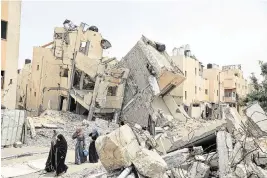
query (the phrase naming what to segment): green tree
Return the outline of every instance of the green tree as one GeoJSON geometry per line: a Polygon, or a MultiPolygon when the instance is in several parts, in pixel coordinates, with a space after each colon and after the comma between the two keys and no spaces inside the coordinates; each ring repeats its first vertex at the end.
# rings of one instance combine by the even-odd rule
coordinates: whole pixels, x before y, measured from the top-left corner
{"type": "Polygon", "coordinates": [[[261,82],[257,79],[254,73],[252,73],[250,77],[251,83],[253,87],[253,91],[247,95],[245,99],[243,101],[244,103],[248,103],[256,101],[258,101],[260,105],[264,110],[266,113],[267,111],[267,62],[259,61],[259,63],[261,70],[261,76],[263,76],[263,81],[261,82]]]}

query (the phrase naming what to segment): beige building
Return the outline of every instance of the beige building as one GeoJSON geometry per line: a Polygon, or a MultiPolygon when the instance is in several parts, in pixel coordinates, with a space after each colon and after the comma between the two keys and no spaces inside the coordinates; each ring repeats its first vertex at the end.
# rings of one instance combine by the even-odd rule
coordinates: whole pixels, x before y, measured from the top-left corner
{"type": "Polygon", "coordinates": [[[243,75],[243,71],[241,69],[241,65],[235,65],[223,66],[221,70],[218,65],[212,64],[208,64],[206,69],[204,69],[204,74],[203,76],[209,80],[209,101],[212,102],[216,103],[221,102],[228,103],[234,106],[235,106],[238,98],[242,98],[246,96],[251,90],[249,89],[251,88],[249,84],[243,75]]]}
{"type": "Polygon", "coordinates": [[[224,90],[224,92],[223,101],[230,104],[235,105],[236,105],[237,99],[240,98],[244,98],[250,91],[250,86],[247,81],[244,77],[243,75],[243,71],[241,69],[241,65],[230,65],[228,66],[224,66],[223,65],[221,74],[222,78],[222,86],[224,90]]]}
{"type": "Polygon", "coordinates": [[[214,64],[208,64],[206,69],[204,69],[203,76],[203,77],[207,79],[209,84],[209,88],[207,92],[208,98],[209,98],[208,101],[214,103],[216,103],[223,102],[223,98],[224,92],[223,85],[221,84],[222,78],[221,71],[218,65],[214,64]]]}
{"type": "MultiPolygon", "coordinates": [[[[21,76],[18,88],[22,88],[18,97],[19,105],[29,110],[35,111],[38,115],[43,109],[67,110],[86,115],[89,114],[89,118],[92,119],[93,115],[102,114],[107,114],[112,117],[121,108],[124,88],[124,80],[128,75],[127,69],[119,68],[114,68],[115,58],[106,58],[102,56],[103,50],[111,47],[110,43],[102,37],[102,35],[98,32],[98,28],[94,26],[90,27],[84,23],[79,26],[74,25],[70,20],[64,20],[64,27],[56,27],[53,34],[54,38],[53,42],[43,46],[33,48],[33,58],[31,66],[31,78],[27,79],[21,76]],[[22,80],[28,80],[26,83],[22,80]]],[[[22,76],[26,75],[27,68],[21,71],[22,76]]]]}
{"type": "Polygon", "coordinates": [[[17,72],[18,64],[19,50],[20,30],[21,8],[21,1],[1,1],[1,96],[2,102],[1,104],[10,109],[15,109],[16,105],[16,100],[17,78],[17,72]]]}
{"type": "Polygon", "coordinates": [[[243,78],[243,73],[240,66],[223,66],[221,70],[217,64],[208,64],[205,70],[201,62],[196,59],[191,53],[190,49],[188,45],[182,47],[173,49],[172,59],[175,63],[183,72],[186,79],[183,83],[170,92],[177,104],[184,104],[189,106],[192,103],[198,103],[198,101],[216,103],[224,102],[229,104],[236,105],[237,97],[241,98],[246,96],[249,92],[251,87],[249,87],[247,80],[243,78]]]}
{"type": "Polygon", "coordinates": [[[204,67],[201,62],[196,59],[191,53],[190,49],[188,45],[178,48],[174,48],[173,51],[172,59],[175,63],[183,72],[186,79],[183,83],[175,88],[171,93],[177,104],[184,104],[189,105],[192,103],[202,101],[209,101],[209,81],[203,77],[203,71],[204,67]]]}

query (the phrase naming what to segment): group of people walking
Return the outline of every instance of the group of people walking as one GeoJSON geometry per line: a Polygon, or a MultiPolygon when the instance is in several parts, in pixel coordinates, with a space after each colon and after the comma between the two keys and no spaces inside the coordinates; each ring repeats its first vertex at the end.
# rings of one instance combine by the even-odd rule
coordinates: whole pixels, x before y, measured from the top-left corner
{"type": "MultiPolygon", "coordinates": [[[[63,173],[65,172],[66,173],[68,169],[68,165],[65,165],[65,161],[67,153],[68,146],[66,140],[62,134],[58,134],[54,129],[53,134],[50,150],[46,164],[45,169],[46,172],[55,172],[56,170],[56,176],[58,176],[63,173]]],[[[81,164],[86,162],[87,161],[87,157],[89,154],[89,162],[92,163],[97,163],[99,158],[95,147],[95,141],[99,135],[99,134],[96,129],[92,129],[94,130],[88,135],[92,138],[92,142],[90,144],[88,152],[86,149],[85,136],[81,128],[78,128],[74,134],[72,135],[72,139],[76,139],[77,141],[75,147],[75,164],[81,164]]]]}
{"type": "MultiPolygon", "coordinates": [[[[75,164],[81,164],[87,161],[87,157],[85,145],[86,145],[85,140],[85,136],[81,128],[77,129],[75,133],[73,134],[72,138],[77,140],[75,148],[75,164]]],[[[97,153],[96,150],[95,145],[95,141],[99,135],[96,129],[92,129],[94,130],[88,135],[92,138],[92,142],[90,143],[89,150],[89,162],[92,163],[97,163],[99,158],[97,153]]]]}

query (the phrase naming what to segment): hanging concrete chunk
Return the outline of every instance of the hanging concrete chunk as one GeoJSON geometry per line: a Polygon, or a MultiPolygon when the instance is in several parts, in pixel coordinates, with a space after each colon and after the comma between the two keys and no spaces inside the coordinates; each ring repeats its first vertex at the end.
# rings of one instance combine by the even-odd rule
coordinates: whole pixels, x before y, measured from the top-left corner
{"type": "Polygon", "coordinates": [[[209,166],[203,163],[199,162],[194,162],[188,174],[188,177],[191,178],[208,178],[210,170],[209,171],[210,167],[209,166]]]}
{"type": "Polygon", "coordinates": [[[138,172],[144,176],[146,176],[150,178],[162,178],[164,175],[167,169],[167,165],[166,163],[159,154],[153,151],[148,150],[144,148],[143,149],[139,151],[136,158],[133,162],[134,165],[138,172]]]}
{"type": "Polygon", "coordinates": [[[180,165],[186,161],[189,157],[190,153],[189,155],[189,150],[187,148],[183,148],[185,149],[178,150],[167,154],[163,156],[162,155],[163,160],[167,163],[169,169],[178,167],[180,165]]]}
{"type": "Polygon", "coordinates": [[[232,144],[232,140],[231,136],[228,132],[224,131],[219,131],[217,134],[217,140],[216,138],[217,146],[217,150],[219,158],[219,173],[220,177],[224,177],[228,174],[230,170],[230,166],[229,161],[230,160],[229,156],[231,155],[233,148],[232,144]]]}
{"type": "Polygon", "coordinates": [[[99,155],[100,160],[102,164],[107,171],[110,171],[124,167],[127,167],[131,165],[133,160],[136,158],[137,154],[140,150],[140,148],[135,136],[132,130],[128,125],[124,125],[107,135],[100,136],[96,141],[96,148],[99,155]]]}

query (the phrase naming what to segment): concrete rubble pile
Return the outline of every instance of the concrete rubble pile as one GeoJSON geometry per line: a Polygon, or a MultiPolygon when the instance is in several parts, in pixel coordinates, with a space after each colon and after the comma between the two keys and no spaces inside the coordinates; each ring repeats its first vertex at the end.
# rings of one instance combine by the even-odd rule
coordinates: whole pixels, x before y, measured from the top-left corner
{"type": "Polygon", "coordinates": [[[27,120],[32,122],[28,124],[28,129],[27,140],[26,145],[33,146],[37,144],[41,146],[50,147],[51,142],[51,138],[53,134],[53,130],[55,130],[59,133],[64,135],[68,143],[70,149],[74,149],[76,142],[75,140],[72,140],[72,135],[78,127],[82,128],[86,136],[86,143],[88,148],[90,141],[88,134],[95,128],[99,131],[100,134],[105,134],[112,131],[118,127],[118,125],[101,119],[97,119],[94,121],[88,121],[87,119],[85,123],[86,116],[70,113],[72,112],[65,112],[59,111],[47,110],[42,114],[38,117],[34,117],[32,118],[28,117],[27,120]],[[31,133],[32,130],[34,134],[31,133]]]}
{"type": "Polygon", "coordinates": [[[127,177],[132,172],[137,175],[148,177],[152,177],[159,178],[166,176],[167,164],[159,154],[154,150],[149,150],[145,147],[140,145],[138,138],[137,139],[136,134],[129,125],[125,125],[106,135],[100,136],[96,142],[96,148],[99,155],[100,160],[102,164],[108,172],[112,172],[116,171],[120,172],[119,177],[127,177]],[[119,171],[125,169],[121,172],[119,171]]]}
{"type": "Polygon", "coordinates": [[[176,132],[180,134],[186,131],[192,123],[191,119],[179,126],[172,120],[172,127],[163,128],[159,127],[155,128],[156,135],[152,135],[146,130],[136,123],[133,127],[125,125],[107,135],[101,137],[97,140],[96,145],[101,161],[107,172],[117,172],[117,176],[122,177],[164,177],[187,178],[206,178],[210,177],[231,178],[252,177],[263,178],[267,177],[267,135],[255,137],[248,130],[246,123],[249,115],[240,120],[241,116],[237,113],[235,108],[225,107],[223,111],[224,118],[211,121],[199,120],[195,120],[196,127],[192,134],[186,137],[185,134],[175,141],[170,132],[176,132]],[[179,127],[184,127],[184,130],[180,128],[183,131],[179,133],[179,127]],[[161,135],[163,138],[159,139],[161,135]]]}
{"type": "MultiPolygon", "coordinates": [[[[141,178],[145,177],[152,178],[235,178],[267,178],[267,116],[258,103],[253,103],[244,109],[245,116],[240,116],[237,110],[224,104],[209,107],[211,114],[207,117],[201,117],[202,110],[198,107],[191,105],[189,111],[185,110],[182,104],[178,104],[170,94],[171,90],[181,84],[185,79],[183,73],[174,63],[165,50],[165,45],[151,40],[143,36],[120,62],[116,64],[116,68],[107,69],[104,76],[98,75],[98,83],[100,87],[95,88],[90,101],[91,105],[86,106],[89,110],[88,117],[67,112],[47,110],[38,117],[27,118],[29,132],[27,141],[28,145],[40,145],[49,147],[54,129],[65,136],[70,149],[74,149],[75,142],[71,138],[77,127],[82,128],[86,135],[86,144],[90,142],[88,135],[94,127],[101,133],[95,142],[100,161],[105,170],[84,173],[89,177],[93,174],[100,174],[95,177],[141,178]],[[98,119],[91,121],[92,117],[103,115],[106,120],[98,119]],[[126,123],[119,128],[118,121],[126,123]],[[114,94],[118,86],[120,95],[114,94]],[[107,116],[107,111],[112,108],[111,115],[107,116]],[[113,119],[115,123],[106,121],[113,119]]],[[[80,102],[78,95],[83,90],[72,88],[72,96],[80,103],[86,103],[86,96],[80,102]]],[[[89,71],[80,64],[77,68],[87,75],[89,71]]]]}

